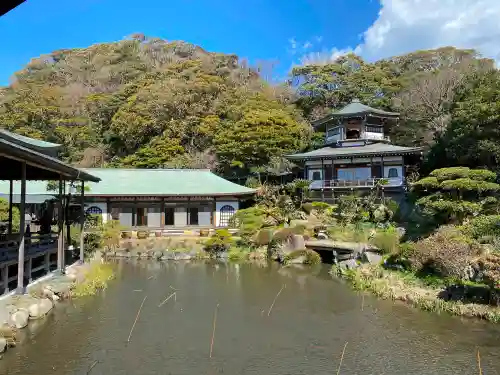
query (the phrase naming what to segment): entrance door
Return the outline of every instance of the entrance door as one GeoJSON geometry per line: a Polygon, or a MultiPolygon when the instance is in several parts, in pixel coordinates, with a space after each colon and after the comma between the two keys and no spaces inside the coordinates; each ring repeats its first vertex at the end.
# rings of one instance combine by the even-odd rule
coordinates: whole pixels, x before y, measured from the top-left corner
{"type": "Polygon", "coordinates": [[[136,218],[137,216],[136,222],[136,226],[147,226],[147,208],[142,207],[138,207],[137,209],[137,213],[136,218]]]}
{"type": "Polygon", "coordinates": [[[174,224],[174,219],[175,207],[165,207],[165,218],[164,225],[169,226],[173,226],[174,224]]]}
{"type": "Polygon", "coordinates": [[[199,210],[198,207],[190,207],[189,210],[189,225],[199,225],[199,219],[198,214],[199,210]]]}

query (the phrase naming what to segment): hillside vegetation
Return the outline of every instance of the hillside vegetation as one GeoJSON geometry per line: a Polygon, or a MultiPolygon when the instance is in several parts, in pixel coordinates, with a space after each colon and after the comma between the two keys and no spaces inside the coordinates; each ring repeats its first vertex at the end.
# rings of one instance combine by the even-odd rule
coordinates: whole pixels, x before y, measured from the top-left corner
{"type": "Polygon", "coordinates": [[[147,168],[168,167],[205,167],[227,176],[245,175],[251,170],[281,168],[280,156],[318,146],[321,135],[311,133],[311,121],[358,98],[368,105],[401,112],[401,123],[389,132],[393,142],[404,145],[424,145],[428,147],[427,169],[453,165],[496,167],[500,156],[498,127],[500,77],[491,60],[483,59],[472,50],[458,50],[451,47],[428,51],[421,51],[368,64],[355,55],[344,56],[329,64],[301,66],[293,69],[286,84],[272,86],[259,76],[258,69],[249,67],[235,55],[212,53],[186,42],[173,42],[138,34],[118,42],[93,45],[87,48],[60,50],[34,59],[22,70],[16,73],[13,83],[0,91],[0,123],[10,130],[29,136],[64,144],[63,159],[81,167],[102,166],[123,166],[147,168]]]}

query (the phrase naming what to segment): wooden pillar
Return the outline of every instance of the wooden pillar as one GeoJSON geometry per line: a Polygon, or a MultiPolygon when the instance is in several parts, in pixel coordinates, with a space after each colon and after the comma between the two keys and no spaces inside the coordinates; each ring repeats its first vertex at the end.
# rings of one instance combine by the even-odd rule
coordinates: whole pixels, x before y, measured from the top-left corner
{"type": "Polygon", "coordinates": [[[84,191],[85,185],[83,180],[82,179],[81,188],[81,200],[80,227],[80,249],[79,256],[80,254],[79,260],[82,265],[84,261],[84,225],[85,219],[84,198],[84,191]]]}
{"type": "Polygon", "coordinates": [[[22,161],[21,168],[21,188],[20,211],[20,231],[18,255],[18,266],[17,285],[16,294],[20,295],[25,293],[24,282],[25,244],[25,231],[26,227],[25,218],[25,210],[26,188],[26,163],[22,161]]]}
{"type": "Polygon", "coordinates": [[[111,205],[110,198],[106,198],[106,215],[107,221],[112,221],[113,219],[111,211],[112,211],[111,205]]]}
{"type": "Polygon", "coordinates": [[[58,238],[57,261],[57,269],[62,273],[64,270],[63,258],[64,246],[64,237],[63,224],[64,226],[63,217],[64,213],[63,190],[63,183],[62,176],[60,176],[59,181],[59,194],[58,217],[58,238]]]}
{"type": "Polygon", "coordinates": [[[8,234],[11,235],[12,233],[12,224],[13,218],[12,214],[13,206],[13,180],[10,180],[9,183],[9,207],[8,226],[8,234]]]}
{"type": "Polygon", "coordinates": [[[186,210],[187,210],[186,214],[187,220],[187,226],[190,226],[190,197],[187,197],[187,205],[186,210]]]}
{"type": "Polygon", "coordinates": [[[212,218],[212,225],[214,229],[215,230],[217,226],[217,210],[216,201],[216,197],[214,197],[213,199],[212,214],[211,212],[212,218]]]}
{"type": "Polygon", "coordinates": [[[163,229],[165,225],[165,199],[163,196],[161,199],[160,212],[161,210],[161,228],[163,229]]]}
{"type": "Polygon", "coordinates": [[[321,159],[321,199],[323,203],[325,199],[324,192],[324,187],[325,183],[324,179],[325,175],[324,165],[324,161],[325,160],[321,159]]]}

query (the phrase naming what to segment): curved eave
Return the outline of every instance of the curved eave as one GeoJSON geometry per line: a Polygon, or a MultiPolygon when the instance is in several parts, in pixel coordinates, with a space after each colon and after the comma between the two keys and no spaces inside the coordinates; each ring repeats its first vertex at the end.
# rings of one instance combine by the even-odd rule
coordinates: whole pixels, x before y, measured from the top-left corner
{"type": "Polygon", "coordinates": [[[97,182],[101,181],[101,179],[86,172],[68,165],[57,159],[33,150],[8,141],[4,139],[0,139],[0,154],[5,151],[5,157],[25,162],[28,164],[38,168],[60,174],[67,180],[79,180],[97,182]]]}
{"type": "Polygon", "coordinates": [[[299,156],[289,155],[284,157],[290,160],[300,161],[319,160],[324,159],[322,160],[326,160],[349,159],[355,157],[372,157],[395,156],[401,156],[414,155],[421,154],[422,150],[402,151],[394,152],[372,153],[354,153],[346,155],[340,155],[322,156],[318,155],[310,156],[299,156]]]}
{"type": "Polygon", "coordinates": [[[144,197],[172,197],[181,198],[204,197],[234,197],[247,196],[255,194],[258,191],[254,190],[250,192],[221,193],[207,194],[159,194],[155,193],[145,194],[136,194],[132,195],[128,194],[93,194],[90,192],[86,192],[85,195],[87,197],[106,197],[131,198],[135,197],[139,198],[144,197]]]}
{"type": "Polygon", "coordinates": [[[12,0],[14,1],[6,2],[2,3],[0,6],[0,16],[2,16],[4,15],[13,9],[25,2],[25,0],[12,0]]]}
{"type": "Polygon", "coordinates": [[[53,150],[58,151],[62,146],[62,145],[54,143],[34,139],[14,133],[8,131],[4,129],[0,129],[0,138],[4,139],[10,142],[18,144],[21,143],[21,146],[28,147],[28,148],[33,147],[38,149],[47,150],[53,150]]]}

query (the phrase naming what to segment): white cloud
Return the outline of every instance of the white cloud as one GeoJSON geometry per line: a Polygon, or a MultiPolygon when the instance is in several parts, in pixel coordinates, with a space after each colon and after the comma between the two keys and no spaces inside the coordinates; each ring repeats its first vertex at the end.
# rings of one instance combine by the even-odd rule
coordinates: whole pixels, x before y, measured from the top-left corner
{"type": "Polygon", "coordinates": [[[355,51],[350,48],[342,49],[341,50],[334,48],[330,50],[324,50],[320,52],[311,52],[304,55],[300,57],[300,65],[319,64],[326,64],[337,60],[339,57],[355,51]]]}
{"type": "MultiPolygon", "coordinates": [[[[363,42],[353,50],[370,61],[402,54],[421,49],[432,49],[447,46],[454,46],[460,48],[473,48],[480,52],[483,56],[493,58],[500,62],[500,0],[379,0],[381,5],[377,20],[363,33],[363,42]]],[[[342,51],[350,51],[349,47],[341,50],[334,48],[326,54],[323,52],[315,53],[321,63],[329,54],[332,58],[342,51]]],[[[300,59],[309,62],[314,61],[314,53],[310,53],[300,59]]]]}

